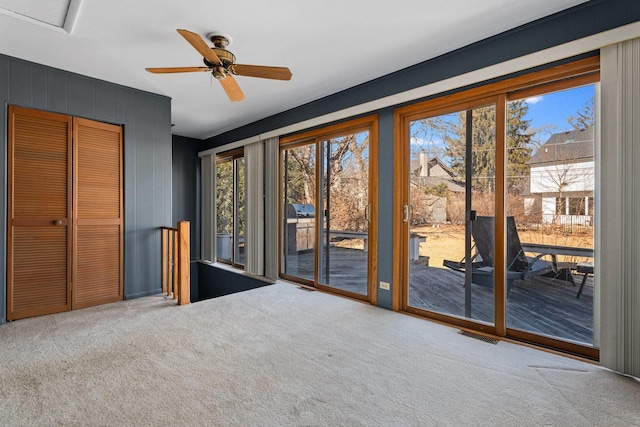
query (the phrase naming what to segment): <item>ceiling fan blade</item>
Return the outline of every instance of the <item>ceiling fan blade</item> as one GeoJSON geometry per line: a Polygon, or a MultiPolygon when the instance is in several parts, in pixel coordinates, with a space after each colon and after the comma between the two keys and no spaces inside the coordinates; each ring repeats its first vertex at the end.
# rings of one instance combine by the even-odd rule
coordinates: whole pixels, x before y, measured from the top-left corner
{"type": "Polygon", "coordinates": [[[229,68],[231,72],[237,75],[281,80],[290,80],[292,76],[291,72],[288,68],[284,67],[259,66],[251,65],[233,64],[229,68]]]}
{"type": "Polygon", "coordinates": [[[195,72],[199,72],[210,71],[209,67],[167,67],[163,68],[145,68],[148,72],[160,74],[169,73],[174,73],[195,72]]]}
{"type": "Polygon", "coordinates": [[[177,29],[177,33],[178,32],[206,59],[210,62],[214,64],[221,64],[221,60],[217,55],[198,34],[189,31],[184,29],[177,29]]]}
{"type": "Polygon", "coordinates": [[[242,101],[245,97],[237,82],[231,74],[227,74],[224,79],[218,80],[221,84],[226,93],[230,100],[235,102],[238,101],[242,101]]]}

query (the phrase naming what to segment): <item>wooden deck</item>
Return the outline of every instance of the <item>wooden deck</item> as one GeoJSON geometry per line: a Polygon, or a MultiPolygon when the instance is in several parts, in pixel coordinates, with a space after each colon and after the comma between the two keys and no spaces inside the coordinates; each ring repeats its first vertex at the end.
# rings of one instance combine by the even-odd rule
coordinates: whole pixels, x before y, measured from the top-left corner
{"type": "MultiPolygon", "coordinates": [[[[507,301],[507,327],[551,336],[566,340],[589,344],[593,344],[593,278],[589,276],[580,299],[576,298],[582,275],[574,275],[575,286],[567,281],[542,277],[514,282],[507,301]]],[[[410,270],[409,305],[415,307],[465,318],[465,294],[463,274],[443,267],[422,265],[412,262],[410,270]]],[[[331,266],[329,280],[319,281],[336,288],[366,295],[366,276],[367,254],[361,250],[332,247],[330,255],[331,266]]],[[[470,318],[492,324],[494,311],[493,288],[471,284],[472,309],[470,318]]],[[[288,274],[298,277],[313,278],[313,253],[306,253],[289,257],[288,274]]]]}

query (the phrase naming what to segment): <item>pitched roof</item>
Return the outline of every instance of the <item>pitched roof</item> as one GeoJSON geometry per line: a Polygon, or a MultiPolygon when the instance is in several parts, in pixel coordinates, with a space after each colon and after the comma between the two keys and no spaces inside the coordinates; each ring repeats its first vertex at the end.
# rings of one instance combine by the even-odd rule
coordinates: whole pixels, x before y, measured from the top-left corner
{"type": "Polygon", "coordinates": [[[570,162],[574,162],[578,160],[592,160],[594,157],[594,131],[593,126],[589,128],[558,133],[554,134],[543,144],[538,149],[528,162],[529,165],[533,165],[545,163],[570,162]]]}
{"type": "Polygon", "coordinates": [[[409,178],[412,185],[423,187],[433,187],[445,183],[451,192],[464,192],[465,190],[464,184],[456,181],[452,179],[447,179],[446,177],[438,176],[416,176],[409,178]]]}

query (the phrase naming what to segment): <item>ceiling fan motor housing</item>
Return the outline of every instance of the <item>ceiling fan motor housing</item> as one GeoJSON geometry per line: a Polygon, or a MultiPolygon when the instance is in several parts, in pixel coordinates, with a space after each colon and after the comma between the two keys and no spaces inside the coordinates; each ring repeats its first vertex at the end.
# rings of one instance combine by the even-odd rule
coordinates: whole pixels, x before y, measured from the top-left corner
{"type": "Polygon", "coordinates": [[[230,52],[222,48],[214,47],[212,49],[221,61],[221,64],[216,64],[209,61],[205,58],[202,58],[206,66],[212,69],[213,76],[217,79],[222,79],[226,77],[226,74],[230,74],[229,67],[234,63],[236,59],[234,55],[230,52]]]}

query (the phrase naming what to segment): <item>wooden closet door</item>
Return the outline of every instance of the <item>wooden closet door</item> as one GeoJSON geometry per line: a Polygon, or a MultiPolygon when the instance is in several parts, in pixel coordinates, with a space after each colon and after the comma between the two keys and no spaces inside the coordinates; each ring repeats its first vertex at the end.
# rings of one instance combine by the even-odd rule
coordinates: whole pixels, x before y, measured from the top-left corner
{"type": "Polygon", "coordinates": [[[70,288],[70,256],[71,242],[69,230],[71,204],[70,200],[71,186],[71,117],[62,115],[9,106],[8,135],[8,224],[7,257],[7,316],[9,320],[69,310],[71,301],[70,288]]]}
{"type": "Polygon", "coordinates": [[[123,217],[122,194],[122,127],[78,118],[74,118],[74,186],[73,219],[73,309],[123,300],[123,217]]]}

